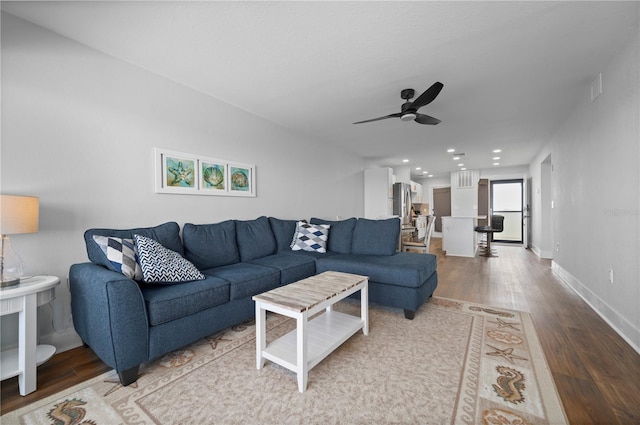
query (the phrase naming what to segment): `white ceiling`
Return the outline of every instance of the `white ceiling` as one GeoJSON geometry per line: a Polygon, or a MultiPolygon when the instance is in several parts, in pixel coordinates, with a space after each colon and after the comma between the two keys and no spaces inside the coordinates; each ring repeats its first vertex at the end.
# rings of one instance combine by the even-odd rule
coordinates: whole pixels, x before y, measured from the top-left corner
{"type": "Polygon", "coordinates": [[[381,165],[398,166],[404,158],[439,177],[459,168],[446,151],[449,147],[465,153],[464,165],[469,169],[492,168],[493,149],[502,148],[500,167],[528,164],[576,105],[590,96],[590,84],[612,56],[639,31],[639,2],[545,2],[541,1],[521,2],[193,2],[2,2],[2,10],[234,105],[322,143],[335,143],[381,165]],[[401,111],[400,90],[413,87],[417,96],[438,80],[445,86],[436,100],[419,111],[443,120],[437,127],[392,119],[357,125],[351,123],[401,111]]]}

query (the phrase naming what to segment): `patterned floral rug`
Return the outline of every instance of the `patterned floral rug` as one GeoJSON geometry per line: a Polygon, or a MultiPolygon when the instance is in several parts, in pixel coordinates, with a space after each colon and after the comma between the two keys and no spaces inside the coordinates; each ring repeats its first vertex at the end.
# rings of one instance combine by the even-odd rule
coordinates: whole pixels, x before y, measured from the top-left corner
{"type": "MultiPolygon", "coordinates": [[[[261,371],[255,367],[255,325],[251,323],[231,328],[167,355],[145,366],[137,382],[129,387],[121,387],[113,371],[1,417],[1,424],[81,424],[90,425],[135,424],[325,424],[330,423],[353,424],[389,423],[428,424],[563,424],[567,421],[528,313],[433,297],[418,311],[414,320],[407,320],[400,311],[374,306],[370,307],[370,329],[368,337],[359,332],[310,371],[307,392],[298,393],[295,374],[268,361],[261,371]]],[[[267,318],[267,340],[272,340],[294,328],[295,321],[270,313],[267,318]]],[[[359,303],[346,300],[337,304],[336,309],[358,315],[359,303]]]]}

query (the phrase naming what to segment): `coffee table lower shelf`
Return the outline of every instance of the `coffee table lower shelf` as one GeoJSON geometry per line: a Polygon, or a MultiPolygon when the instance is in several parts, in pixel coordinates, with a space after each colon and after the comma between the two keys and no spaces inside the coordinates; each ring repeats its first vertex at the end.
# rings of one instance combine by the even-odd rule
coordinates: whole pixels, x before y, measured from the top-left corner
{"type": "MultiPolygon", "coordinates": [[[[363,320],[358,317],[331,310],[323,313],[308,322],[307,359],[307,370],[312,368],[353,335],[363,328],[363,320]]],[[[290,332],[269,344],[262,353],[262,357],[297,373],[297,328],[290,332]]]]}

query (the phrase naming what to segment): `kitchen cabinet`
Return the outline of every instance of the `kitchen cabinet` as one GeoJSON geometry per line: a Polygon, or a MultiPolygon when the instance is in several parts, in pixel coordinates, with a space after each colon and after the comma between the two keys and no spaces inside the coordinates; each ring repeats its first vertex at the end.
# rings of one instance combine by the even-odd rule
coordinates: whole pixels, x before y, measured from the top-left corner
{"type": "Polygon", "coordinates": [[[393,188],[394,180],[393,171],[390,167],[380,168],[364,169],[364,217],[370,219],[375,219],[391,217],[393,214],[393,188]]]}
{"type": "Polygon", "coordinates": [[[416,182],[412,181],[409,183],[411,184],[412,200],[413,203],[423,203],[423,190],[422,185],[416,182]]]}

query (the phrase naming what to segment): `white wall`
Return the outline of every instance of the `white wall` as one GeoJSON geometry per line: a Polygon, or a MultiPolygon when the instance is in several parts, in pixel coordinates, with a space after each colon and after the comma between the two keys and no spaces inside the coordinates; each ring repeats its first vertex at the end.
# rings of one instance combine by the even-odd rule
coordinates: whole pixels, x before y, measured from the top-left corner
{"type": "MultiPolygon", "coordinates": [[[[198,92],[84,46],[2,12],[2,118],[1,175],[2,193],[40,196],[40,230],[37,234],[13,236],[12,243],[25,261],[30,273],[58,275],[63,279],[52,308],[39,308],[41,337],[61,349],[79,343],[70,323],[70,297],[67,285],[68,269],[72,263],[87,261],[82,232],[91,227],[127,228],[158,225],[166,221],[212,223],[232,218],[251,219],[263,215],[290,218],[361,216],[363,212],[363,160],[346,152],[291,133],[283,128],[198,92]],[[256,164],[257,198],[154,194],[154,147],[256,164]]],[[[17,321],[14,315],[2,318],[2,348],[15,344],[17,321]]]]}
{"type": "MultiPolygon", "coordinates": [[[[593,104],[590,98],[590,81],[584,81],[584,97],[562,129],[550,139],[548,146],[535,158],[530,167],[535,187],[542,187],[541,166],[550,153],[552,159],[551,188],[553,239],[553,269],[638,350],[640,346],[640,188],[639,160],[640,156],[640,59],[640,41],[637,34],[624,49],[615,53],[611,61],[602,67],[603,93],[593,104]],[[609,269],[614,270],[614,283],[609,282],[609,269]]],[[[534,215],[534,244],[545,245],[540,230],[542,223],[541,214],[534,215]]],[[[537,204],[534,213],[543,206],[537,204]]],[[[542,202],[540,198],[534,198],[534,202],[542,202]]]]}
{"type": "Polygon", "coordinates": [[[465,216],[470,217],[477,216],[478,204],[478,185],[480,173],[479,170],[470,170],[473,174],[473,186],[469,188],[458,188],[457,186],[458,172],[452,172],[450,176],[451,194],[451,216],[465,216]]]}
{"type": "Polygon", "coordinates": [[[520,179],[526,179],[529,173],[529,168],[526,164],[521,166],[516,166],[486,169],[481,169],[479,179],[497,180],[520,179]]]}

